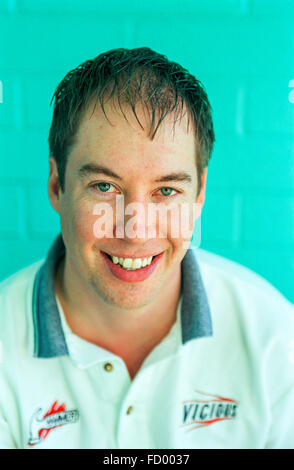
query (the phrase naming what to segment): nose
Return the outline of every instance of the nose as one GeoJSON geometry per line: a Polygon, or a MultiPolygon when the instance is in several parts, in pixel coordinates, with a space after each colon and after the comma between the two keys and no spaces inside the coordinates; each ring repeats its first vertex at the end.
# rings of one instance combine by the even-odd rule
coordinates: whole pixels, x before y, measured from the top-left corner
{"type": "Polygon", "coordinates": [[[148,215],[148,207],[151,202],[147,200],[143,195],[137,194],[132,197],[125,197],[116,203],[115,226],[115,233],[117,238],[122,238],[129,243],[136,244],[141,244],[152,238],[156,238],[156,220],[149,220],[148,215]]]}

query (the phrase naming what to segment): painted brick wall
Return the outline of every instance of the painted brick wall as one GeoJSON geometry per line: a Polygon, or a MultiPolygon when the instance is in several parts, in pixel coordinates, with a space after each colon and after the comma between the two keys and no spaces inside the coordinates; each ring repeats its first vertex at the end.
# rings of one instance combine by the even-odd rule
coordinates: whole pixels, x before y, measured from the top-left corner
{"type": "Polygon", "coordinates": [[[213,107],[216,136],[215,150],[209,166],[206,202],[201,220],[201,247],[239,262],[256,271],[267,279],[294,302],[294,91],[294,51],[294,2],[290,0],[184,0],[157,1],[83,0],[0,0],[0,146],[1,152],[0,187],[0,206],[2,221],[0,228],[0,279],[45,256],[51,242],[60,229],[59,218],[50,205],[47,194],[47,184],[49,167],[47,142],[51,113],[49,102],[56,86],[66,72],[83,61],[111,48],[148,46],[179,62],[204,83],[213,107]]]}

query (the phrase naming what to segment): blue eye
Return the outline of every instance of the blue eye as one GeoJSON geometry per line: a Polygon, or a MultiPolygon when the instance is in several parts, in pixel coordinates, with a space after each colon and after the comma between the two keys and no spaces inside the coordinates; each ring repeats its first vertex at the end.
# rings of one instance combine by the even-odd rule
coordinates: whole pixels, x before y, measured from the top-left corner
{"type": "MultiPolygon", "coordinates": [[[[98,192],[100,191],[101,193],[110,194],[114,192],[116,188],[111,184],[106,182],[98,182],[100,183],[95,183],[91,186],[94,188],[98,188],[98,192]]],[[[162,187],[164,188],[160,188],[161,195],[165,197],[175,196],[178,192],[172,188],[166,187],[162,187]]]]}
{"type": "Polygon", "coordinates": [[[98,189],[102,192],[107,193],[105,192],[110,192],[110,193],[114,191],[109,191],[109,189],[110,189],[112,185],[110,183],[104,182],[99,182],[101,183],[96,183],[92,186],[94,187],[98,187],[98,189]]]}
{"type": "Polygon", "coordinates": [[[166,187],[167,188],[161,188],[160,191],[162,191],[163,196],[170,196],[172,191],[176,191],[174,189],[166,187]]]}

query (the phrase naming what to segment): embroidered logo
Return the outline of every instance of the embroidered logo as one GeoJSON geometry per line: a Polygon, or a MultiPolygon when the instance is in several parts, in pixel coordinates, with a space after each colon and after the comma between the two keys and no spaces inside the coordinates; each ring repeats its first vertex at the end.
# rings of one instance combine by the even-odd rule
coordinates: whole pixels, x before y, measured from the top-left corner
{"type": "Polygon", "coordinates": [[[28,445],[33,446],[39,443],[46,438],[51,430],[63,425],[68,424],[75,423],[79,418],[79,414],[78,410],[66,410],[65,404],[58,405],[58,401],[55,401],[49,410],[42,416],[42,408],[38,408],[34,413],[31,419],[30,424],[30,433],[28,443],[28,445]]]}
{"type": "Polygon", "coordinates": [[[204,427],[220,421],[235,419],[239,403],[237,400],[194,390],[198,395],[198,399],[187,400],[183,402],[183,421],[181,427],[185,427],[187,432],[195,429],[204,427]],[[202,396],[211,397],[207,399],[202,396]]]}

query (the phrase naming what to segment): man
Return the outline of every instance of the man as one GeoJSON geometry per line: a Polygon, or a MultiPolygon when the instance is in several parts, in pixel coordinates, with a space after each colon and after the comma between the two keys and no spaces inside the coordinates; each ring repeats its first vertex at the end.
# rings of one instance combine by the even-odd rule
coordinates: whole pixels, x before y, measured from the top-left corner
{"type": "Polygon", "coordinates": [[[172,229],[180,210],[185,207],[190,229],[200,214],[204,203],[208,162],[213,148],[214,134],[209,101],[201,83],[180,66],[148,48],[112,50],[84,63],[69,73],[56,89],[53,118],[49,137],[50,155],[49,196],[52,206],[60,214],[61,230],[45,258],[20,271],[1,283],[0,328],[3,354],[0,375],[0,448],[267,448],[294,447],[294,364],[291,347],[294,331],[293,309],[290,303],[269,284],[250,271],[215,255],[186,248],[192,232],[172,229]],[[147,217],[150,208],[171,211],[164,228],[162,213],[155,218],[147,217]],[[134,207],[139,211],[134,224],[128,225],[134,207]]]}

